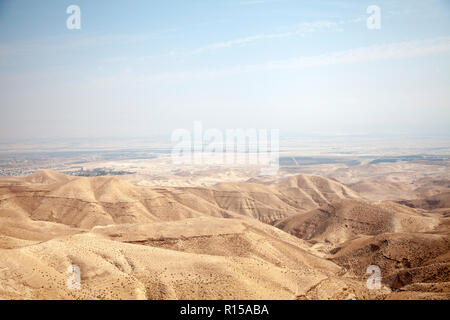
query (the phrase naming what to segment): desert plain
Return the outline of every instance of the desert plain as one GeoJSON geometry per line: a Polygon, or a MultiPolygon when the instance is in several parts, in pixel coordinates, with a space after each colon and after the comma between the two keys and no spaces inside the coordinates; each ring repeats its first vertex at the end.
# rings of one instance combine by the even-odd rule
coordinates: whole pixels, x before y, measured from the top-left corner
{"type": "Polygon", "coordinates": [[[352,151],[350,155],[293,154],[287,148],[281,155],[279,173],[274,176],[258,176],[259,168],[249,166],[224,168],[210,165],[177,167],[170,163],[166,155],[160,154],[147,158],[133,155],[117,156],[52,160],[48,154],[35,162],[19,160],[29,156],[3,156],[2,169],[9,173],[19,167],[35,173],[3,175],[0,179],[0,299],[350,299],[450,299],[450,176],[448,156],[430,152],[417,155],[381,152],[384,155],[352,151]],[[379,284],[371,286],[371,266],[379,269],[379,284]],[[77,286],[72,285],[75,268],[79,270],[77,286]]]}

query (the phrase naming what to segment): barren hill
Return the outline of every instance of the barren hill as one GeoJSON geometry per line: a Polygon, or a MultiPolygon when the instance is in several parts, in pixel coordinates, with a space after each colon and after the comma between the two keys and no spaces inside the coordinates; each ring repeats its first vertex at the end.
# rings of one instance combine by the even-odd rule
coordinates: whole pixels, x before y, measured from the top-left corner
{"type": "Polygon", "coordinates": [[[408,208],[402,208],[398,205],[387,205],[373,204],[363,200],[356,200],[344,199],[332,202],[332,204],[326,205],[304,214],[299,214],[293,215],[277,223],[276,226],[285,231],[303,239],[325,242],[336,244],[353,238],[362,235],[375,235],[384,233],[399,232],[420,232],[433,230],[439,223],[439,218],[424,216],[408,208]]]}
{"type": "Polygon", "coordinates": [[[252,217],[269,224],[293,214],[306,211],[332,199],[357,196],[347,188],[333,181],[313,176],[298,176],[294,183],[292,178],[272,186],[253,183],[218,184],[210,188],[167,188],[139,187],[114,177],[71,177],[51,171],[44,171],[16,180],[14,186],[8,180],[2,183],[0,179],[0,194],[4,195],[0,200],[0,209],[12,209],[20,207],[31,219],[61,223],[74,227],[89,228],[99,225],[122,223],[145,223],[155,221],[168,221],[207,215],[216,217],[243,216],[252,217]]]}
{"type": "Polygon", "coordinates": [[[419,208],[427,210],[442,209],[450,209],[450,192],[446,192],[419,199],[399,201],[400,203],[413,208],[419,208]]]}
{"type": "Polygon", "coordinates": [[[427,298],[435,298],[450,299],[449,285],[450,281],[450,234],[422,233],[388,233],[375,236],[363,237],[346,242],[334,250],[335,254],[330,259],[345,268],[349,274],[364,279],[366,275],[366,269],[368,265],[376,265],[380,267],[382,274],[382,282],[394,291],[388,296],[393,299],[406,298],[410,299],[427,298]]]}
{"type": "Polygon", "coordinates": [[[113,177],[73,177],[50,171],[43,171],[26,177],[14,178],[0,178],[0,298],[5,299],[107,299],[111,298],[134,299],[364,299],[408,298],[403,292],[411,292],[420,298],[447,298],[450,291],[446,286],[449,260],[448,217],[392,202],[371,203],[338,182],[312,175],[299,175],[278,181],[222,183],[207,188],[139,187],[113,177]],[[381,289],[373,291],[366,288],[363,271],[365,265],[379,263],[386,277],[381,289]],[[66,284],[72,265],[79,266],[81,273],[81,289],[71,290],[66,284]],[[406,255],[408,274],[404,277],[397,267],[402,255],[406,255]]]}

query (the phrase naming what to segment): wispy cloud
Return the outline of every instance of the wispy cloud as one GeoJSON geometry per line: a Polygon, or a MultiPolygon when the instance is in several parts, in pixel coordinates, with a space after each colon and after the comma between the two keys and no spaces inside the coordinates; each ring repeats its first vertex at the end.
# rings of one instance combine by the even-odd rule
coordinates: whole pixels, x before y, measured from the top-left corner
{"type": "MultiPolygon", "coordinates": [[[[291,70],[336,65],[351,64],[383,60],[402,59],[416,57],[420,57],[442,53],[450,53],[450,36],[437,38],[375,45],[321,54],[319,55],[267,62],[262,64],[240,65],[224,68],[171,73],[167,73],[148,75],[134,75],[128,79],[129,81],[136,84],[157,81],[179,81],[195,79],[206,79],[234,75],[251,72],[285,70],[291,70]]],[[[97,84],[105,84],[104,80],[108,82],[108,79],[102,79],[97,84]]],[[[115,79],[110,79],[109,84],[113,83],[115,79]]]]}
{"type": "MultiPolygon", "coordinates": [[[[363,20],[360,16],[351,20],[334,22],[335,21],[317,21],[300,23],[285,29],[285,31],[266,33],[262,33],[254,35],[222,41],[211,43],[204,46],[189,50],[182,51],[172,50],[163,55],[158,56],[170,56],[174,57],[194,55],[200,54],[225,48],[229,48],[237,46],[244,46],[259,41],[286,38],[297,36],[303,36],[309,33],[312,33],[316,31],[329,30],[340,31],[341,25],[352,23],[357,23],[363,20]]],[[[131,58],[121,57],[114,57],[105,59],[105,62],[118,62],[127,60],[144,61],[156,57],[153,55],[145,56],[131,58]]]]}
{"type": "Polygon", "coordinates": [[[283,32],[267,33],[262,33],[245,37],[224,41],[212,43],[195,49],[189,52],[193,55],[215,50],[223,48],[227,48],[235,46],[242,46],[254,42],[262,40],[281,38],[287,38],[297,36],[303,36],[308,33],[312,33],[317,31],[330,30],[340,31],[343,25],[351,23],[357,23],[363,20],[360,16],[353,19],[345,21],[322,21],[306,22],[298,24],[283,32]]]}
{"type": "Polygon", "coordinates": [[[278,0],[249,0],[245,1],[242,1],[238,4],[246,6],[247,5],[251,5],[262,4],[271,2],[275,2],[278,0]]]}
{"type": "Polygon", "coordinates": [[[246,44],[260,40],[278,38],[284,38],[304,33],[299,31],[294,32],[273,33],[271,34],[261,34],[240,38],[235,39],[227,41],[213,43],[196,49],[189,53],[193,55],[222,48],[226,48],[238,45],[239,46],[246,45],[246,44]]]}
{"type": "Polygon", "coordinates": [[[349,64],[379,60],[398,59],[424,56],[446,52],[450,52],[450,36],[423,40],[410,41],[387,44],[381,44],[335,52],[309,57],[271,62],[264,65],[264,69],[289,69],[342,64],[349,64]]]}

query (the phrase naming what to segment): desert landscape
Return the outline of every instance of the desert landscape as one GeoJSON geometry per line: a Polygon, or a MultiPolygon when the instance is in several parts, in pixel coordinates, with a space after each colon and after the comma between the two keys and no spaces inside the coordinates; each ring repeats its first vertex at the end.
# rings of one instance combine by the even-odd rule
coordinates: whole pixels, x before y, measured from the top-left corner
{"type": "MultiPolygon", "coordinates": [[[[450,184],[447,162],[418,164],[404,162],[366,164],[350,167],[329,168],[322,164],[315,167],[329,178],[309,173],[290,173],[293,167],[282,167],[278,177],[254,177],[246,180],[191,186],[192,180],[185,179],[187,186],[147,186],[129,182],[136,175],[102,176],[87,177],[63,174],[53,170],[41,170],[26,176],[0,177],[0,299],[450,299],[450,184]],[[367,268],[376,265],[381,272],[380,286],[375,289],[369,286],[367,268]],[[68,285],[72,266],[78,266],[80,273],[80,286],[74,289],[68,285]]],[[[310,171],[315,166],[305,166],[304,171],[310,171]]]]}
{"type": "MultiPolygon", "coordinates": [[[[307,304],[315,315],[323,311],[360,316],[382,308],[376,300],[440,300],[443,307],[450,297],[450,1],[446,0],[322,0],[159,0],[108,1],[0,0],[0,300],[17,300],[9,305],[15,313],[20,300],[146,300],[143,314],[153,316],[159,310],[169,318],[215,317],[222,319],[256,315],[260,319],[282,319],[281,311],[303,316],[307,304]],[[354,304],[338,303],[327,309],[305,300],[365,300],[362,313],[356,312],[354,304]],[[350,310],[337,310],[345,304],[350,310]]],[[[403,304],[395,310],[403,319],[416,310],[403,304]]]]}

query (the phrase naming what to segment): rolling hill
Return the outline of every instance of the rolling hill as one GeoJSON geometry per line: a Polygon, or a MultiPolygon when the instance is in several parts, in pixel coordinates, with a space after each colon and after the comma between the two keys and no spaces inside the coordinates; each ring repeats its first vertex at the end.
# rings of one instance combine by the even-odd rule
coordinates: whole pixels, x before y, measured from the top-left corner
{"type": "Polygon", "coordinates": [[[139,187],[114,177],[74,177],[46,170],[24,177],[0,178],[0,298],[5,299],[375,299],[419,297],[445,299],[449,297],[448,279],[449,251],[449,219],[440,213],[430,212],[421,203],[404,205],[388,201],[374,203],[362,198],[355,192],[336,181],[312,175],[297,175],[277,181],[221,183],[208,187],[139,187]],[[369,290],[365,284],[365,266],[378,263],[385,276],[381,290],[369,290]],[[66,285],[73,264],[81,270],[81,289],[73,290],[66,285]]]}

